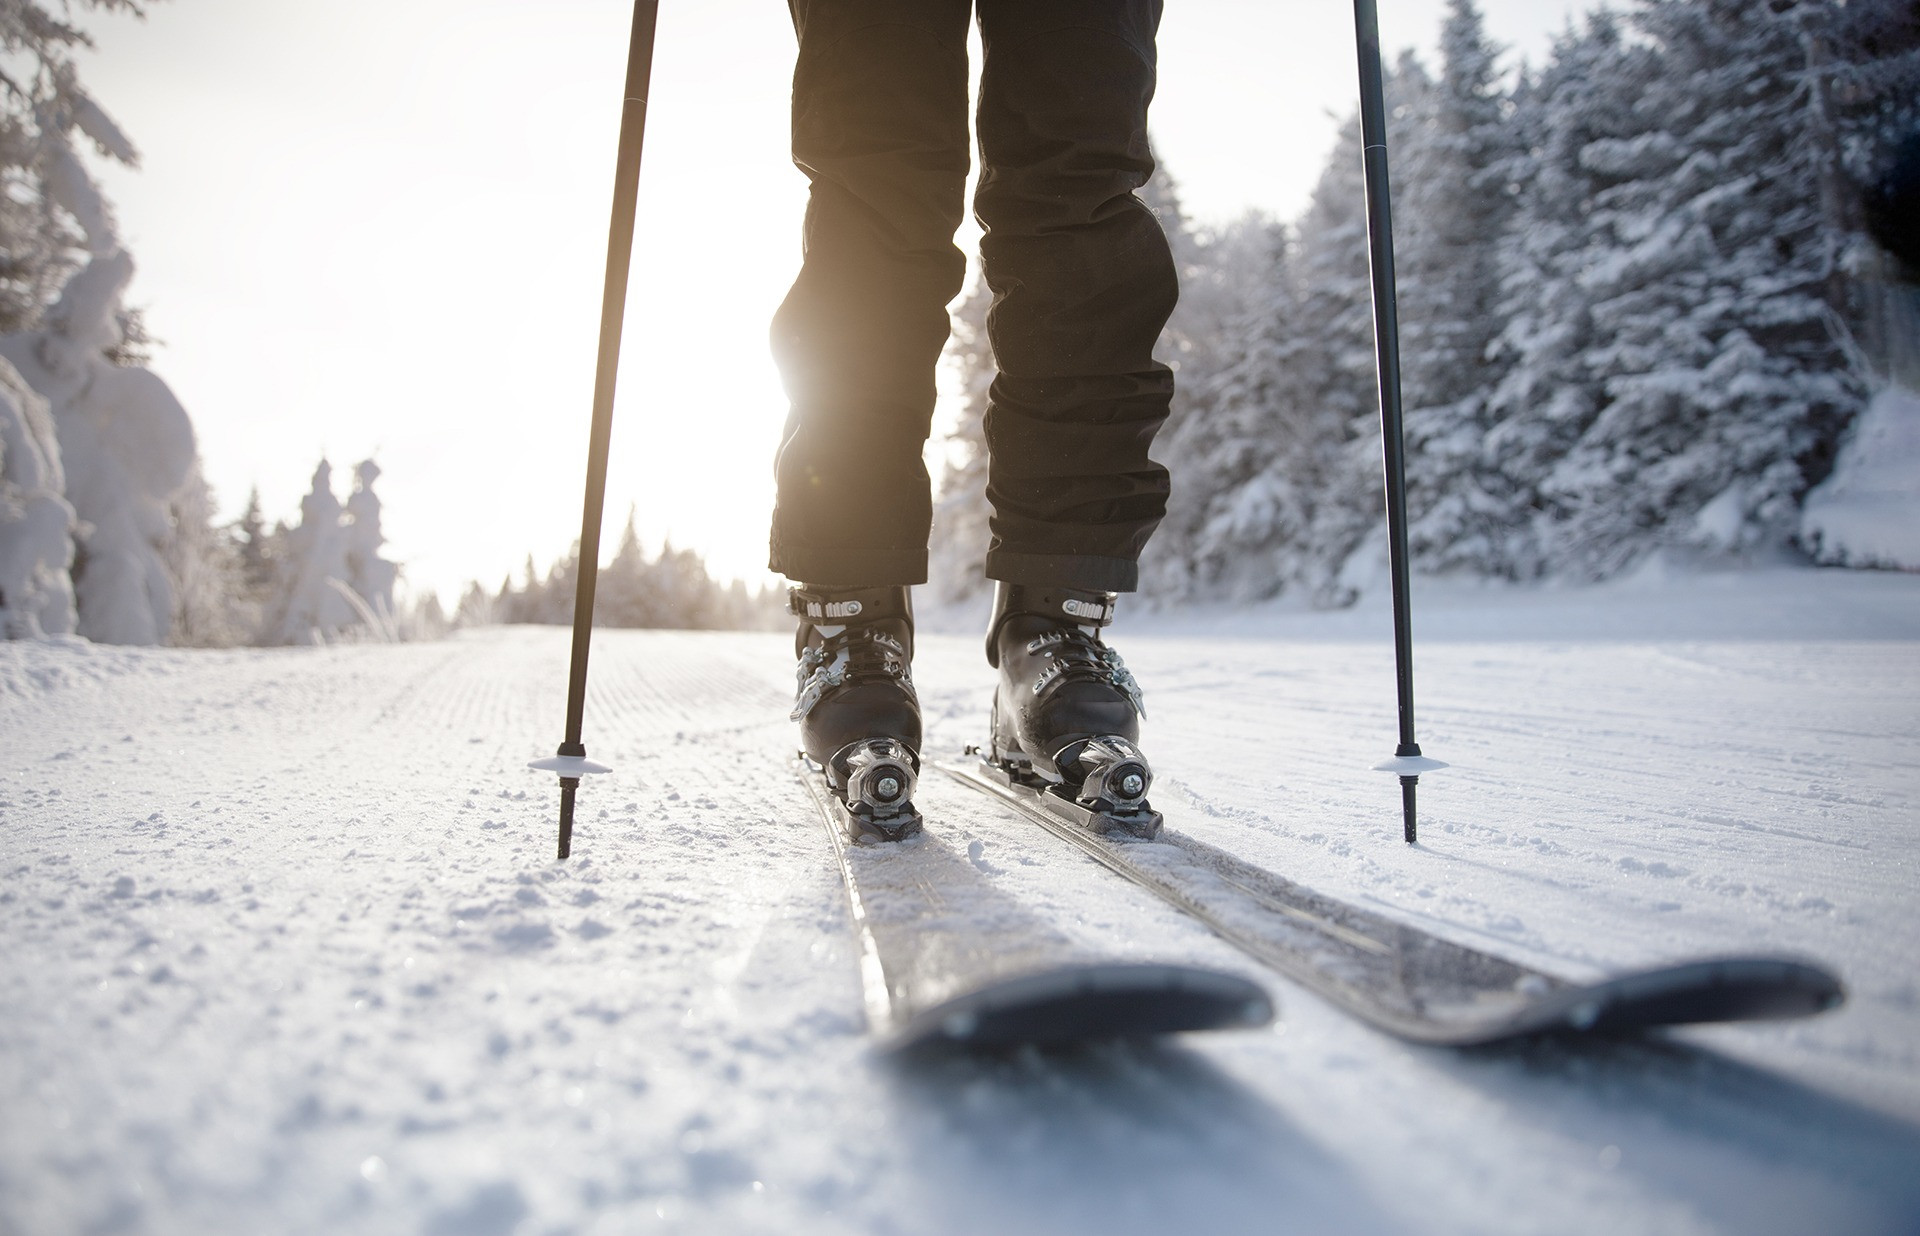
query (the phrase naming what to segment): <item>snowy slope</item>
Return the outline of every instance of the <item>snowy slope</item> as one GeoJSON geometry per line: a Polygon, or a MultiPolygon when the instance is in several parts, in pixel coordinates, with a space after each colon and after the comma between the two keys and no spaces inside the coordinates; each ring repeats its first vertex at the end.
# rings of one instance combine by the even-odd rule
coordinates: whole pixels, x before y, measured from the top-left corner
{"type": "MultiPolygon", "coordinates": [[[[61,643],[0,647],[0,1232],[1273,1232],[1909,1232],[1920,1226],[1920,899],[1920,579],[1823,572],[1776,573],[1585,592],[1437,595],[1421,650],[1422,740],[1457,770],[1423,781],[1424,844],[1399,846],[1394,785],[1364,768],[1390,744],[1390,661],[1367,616],[1201,615],[1116,637],[1149,690],[1148,744],[1164,774],[1157,800],[1177,826],[1325,890],[1572,975],[1716,950],[1785,949],[1837,964],[1853,991],[1842,1013],[1802,1024],[1686,1032],[1650,1042],[1456,1052],[1399,1045],[1270,976],[1284,1013],[1278,1029],[1163,1044],[900,1066],[866,1052],[845,907],[826,841],[783,770],[790,659],[783,636],[613,632],[597,636],[587,744],[618,771],[587,786],[573,862],[551,862],[554,789],[519,766],[559,738],[566,633],[513,627],[415,646],[195,653],[61,643]]],[[[934,833],[1077,937],[1121,953],[1259,970],[1176,914],[939,778],[922,789],[934,833]]],[[[974,739],[988,687],[974,637],[929,638],[917,664],[935,752],[974,739]]]]}

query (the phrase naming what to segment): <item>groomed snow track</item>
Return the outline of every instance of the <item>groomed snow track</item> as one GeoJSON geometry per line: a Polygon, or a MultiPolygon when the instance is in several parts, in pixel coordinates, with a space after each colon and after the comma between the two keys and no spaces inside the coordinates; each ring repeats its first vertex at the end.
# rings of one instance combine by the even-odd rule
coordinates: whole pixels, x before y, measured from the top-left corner
{"type": "MultiPolygon", "coordinates": [[[[584,787],[573,862],[553,864],[554,786],[519,765],[550,748],[560,720],[565,632],[503,628],[419,646],[216,653],[11,644],[0,654],[0,1232],[1102,1232],[1905,1232],[1920,1223],[1920,1010],[1910,960],[1920,882],[1920,641],[1900,638],[1439,643],[1422,649],[1423,739],[1457,768],[1423,789],[1423,845],[1400,846],[1391,786],[1364,771],[1392,721],[1381,643],[1131,636],[1124,648],[1149,690],[1158,803],[1180,829],[1327,893],[1574,978],[1682,954],[1773,949],[1821,956],[1848,978],[1850,1005],[1809,1023],[1692,1031],[1641,1041],[1463,1051],[1410,1047],[1358,1025],[1040,831],[938,776],[922,781],[929,827],[1005,894],[1104,952],[1238,970],[1280,997],[1280,1027],[1144,1046],[895,1061],[868,1046],[849,919],[830,847],[791,772],[786,637],[613,631],[596,637],[588,750],[617,771],[584,787]]],[[[973,637],[930,638],[916,667],[937,751],[975,740],[988,686],[973,637]]]]}

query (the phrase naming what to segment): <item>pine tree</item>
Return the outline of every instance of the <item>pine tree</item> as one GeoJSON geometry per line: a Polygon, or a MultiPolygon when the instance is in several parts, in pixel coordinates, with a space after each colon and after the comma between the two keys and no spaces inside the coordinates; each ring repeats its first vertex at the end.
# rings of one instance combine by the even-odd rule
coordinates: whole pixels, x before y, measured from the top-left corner
{"type": "Polygon", "coordinates": [[[249,595],[241,545],[231,529],[214,524],[216,505],[213,492],[196,460],[186,484],[176,493],[168,509],[174,533],[162,548],[162,561],[174,585],[174,613],[167,641],[175,646],[227,648],[250,642],[258,627],[262,606],[249,595]]]}
{"type": "Polygon", "coordinates": [[[247,506],[234,530],[239,547],[244,587],[257,598],[262,596],[273,578],[276,547],[265,524],[258,485],[251,489],[247,506]]]}
{"type": "Polygon", "coordinates": [[[1288,263],[1289,233],[1274,224],[1265,227],[1263,260],[1241,266],[1258,272],[1259,284],[1252,305],[1222,324],[1212,337],[1212,367],[1185,364],[1181,398],[1185,415],[1170,424],[1159,452],[1176,478],[1167,516],[1143,558],[1144,589],[1159,598],[1173,599],[1245,592],[1266,596],[1283,582],[1270,561],[1275,546],[1296,548],[1305,523],[1298,500],[1300,476],[1290,447],[1296,406],[1290,386],[1289,365],[1300,329],[1288,263]]]}
{"type": "Polygon", "coordinates": [[[1645,75],[1619,83],[1632,93],[1638,133],[1588,142],[1582,163],[1617,182],[1594,195],[1596,238],[1587,248],[1581,282],[1592,303],[1593,338],[1586,359],[1604,399],[1596,417],[1541,487],[1550,515],[1547,553],[1580,573],[1605,576],[1661,545],[1694,545],[1717,551],[1749,551],[1784,543],[1794,534],[1799,500],[1829,467],[1840,431],[1863,402],[1828,292],[1833,245],[1819,202],[1820,149],[1809,135],[1805,48],[1798,29],[1799,4],[1755,5],[1739,0],[1652,0],[1633,17],[1651,49],[1634,61],[1645,75]]]}
{"type": "Polygon", "coordinates": [[[1499,362],[1492,345],[1499,332],[1500,252],[1510,228],[1524,147],[1497,64],[1501,49],[1489,40],[1472,0],[1451,0],[1442,31],[1440,74],[1430,80],[1417,65],[1404,61],[1394,84],[1403,101],[1393,153],[1394,208],[1412,549],[1425,570],[1465,569],[1478,573],[1492,568],[1508,527],[1522,517],[1506,504],[1505,486],[1481,472],[1481,446],[1490,424],[1486,396],[1499,379],[1499,362]]]}
{"type": "Polygon", "coordinates": [[[1517,518],[1502,528],[1487,557],[1490,572],[1511,578],[1531,578],[1549,570],[1538,536],[1547,505],[1541,491],[1553,469],[1592,424],[1605,398],[1600,379],[1592,369],[1594,338],[1590,293],[1583,278],[1608,227],[1606,213],[1595,213],[1596,198],[1621,180],[1589,163],[1583,155],[1593,143],[1632,136],[1641,127],[1633,108],[1633,92],[1620,84],[1649,77],[1649,49],[1624,45],[1616,19],[1603,10],[1556,40],[1547,68],[1525,89],[1518,112],[1530,154],[1515,219],[1502,250],[1501,334],[1493,344],[1501,363],[1501,378],[1489,393],[1478,470],[1517,518]]]}
{"type": "Polygon", "coordinates": [[[1215,585],[1198,565],[1203,531],[1215,492],[1243,477],[1261,448],[1249,438],[1245,450],[1227,444],[1245,433],[1235,412],[1218,404],[1227,393],[1220,376],[1241,361],[1251,336],[1260,332],[1264,309],[1271,307],[1288,241],[1286,229],[1259,214],[1247,214],[1219,231],[1198,231],[1186,220],[1171,181],[1147,197],[1167,227],[1181,282],[1180,299],[1155,352],[1176,374],[1168,421],[1156,438],[1153,454],[1174,476],[1166,515],[1141,561],[1142,591],[1158,599],[1179,599],[1215,585]]]}
{"type": "Polygon", "coordinates": [[[470,581],[460,598],[451,623],[458,629],[494,625],[498,620],[495,598],[477,581],[470,581]]]}
{"type": "Polygon", "coordinates": [[[648,559],[637,532],[637,512],[631,505],[614,559],[600,571],[596,585],[595,622],[603,626],[636,628],[662,626],[652,564],[648,559]]]}
{"type": "MultiPolygon", "coordinates": [[[[74,149],[78,138],[106,158],[132,167],[138,164],[137,150],[79,81],[71,53],[92,45],[88,35],[72,22],[72,4],[52,6],[33,0],[7,0],[0,4],[0,46],[7,54],[6,73],[0,80],[0,246],[0,334],[34,330],[86,250],[100,251],[100,239],[112,232],[107,209],[74,149]]],[[[82,7],[144,16],[144,0],[78,0],[82,7]]],[[[145,338],[136,317],[122,311],[121,347],[145,338]]]]}

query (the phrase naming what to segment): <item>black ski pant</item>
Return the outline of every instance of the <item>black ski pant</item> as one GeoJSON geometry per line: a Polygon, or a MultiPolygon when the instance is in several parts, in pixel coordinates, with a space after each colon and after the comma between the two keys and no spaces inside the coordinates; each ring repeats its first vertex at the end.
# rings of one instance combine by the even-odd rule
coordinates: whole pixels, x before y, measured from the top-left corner
{"type": "Polygon", "coordinates": [[[961,290],[965,259],[954,245],[968,169],[966,33],[976,8],[985,52],[977,128],[983,167],[975,201],[986,278],[994,296],[988,328],[997,368],[986,413],[992,539],[985,574],[1009,582],[1128,592],[1137,586],[1137,557],[1165,510],[1169,476],[1147,453],[1167,413],[1173,377],[1150,353],[1177,299],[1176,273],[1159,222],[1134,194],[1153,171],[1147,129],[1161,0],[788,0],[800,44],[793,86],[793,159],[811,180],[801,272],[774,320],[770,337],[791,406],[779,455],[770,567],[792,579],[822,586],[924,583],[932,507],[923,453],[935,405],[935,368],[950,331],[946,306],[961,290]]]}

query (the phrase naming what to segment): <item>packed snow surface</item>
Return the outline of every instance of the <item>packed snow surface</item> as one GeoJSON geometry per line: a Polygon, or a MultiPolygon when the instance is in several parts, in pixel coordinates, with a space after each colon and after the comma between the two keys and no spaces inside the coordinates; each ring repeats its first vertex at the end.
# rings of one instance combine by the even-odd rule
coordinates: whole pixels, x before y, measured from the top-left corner
{"type": "MultiPolygon", "coordinates": [[[[1422,780],[1422,844],[1400,844],[1394,782],[1366,769],[1393,745],[1391,657],[1376,608],[1338,616],[1243,612],[1120,624],[1115,637],[1148,690],[1157,800],[1175,826],[1332,895],[1572,977],[1705,954],[1782,950],[1831,963],[1850,985],[1845,1009],[1811,1021],[1467,1052],[1411,1047],[1357,1024],[1039,831],[938,777],[921,787],[931,835],[1077,940],[1117,955],[1223,966],[1263,981],[1283,1006],[1274,1029],[1060,1052],[893,1062],[869,1050],[846,905],[826,837],[787,767],[790,646],[782,636],[615,631],[596,636],[586,742],[615,772],[585,785],[573,860],[553,861],[554,784],[521,766],[559,741],[567,648],[561,629],[481,629],[435,644],[212,652],[114,648],[70,640],[0,646],[0,1233],[563,1233],[1914,1232],[1920,1218],[1920,578],[1785,570],[1562,592],[1433,591],[1419,654],[1422,744],[1455,767],[1422,780]]],[[[916,665],[934,755],[978,738],[991,688],[975,636],[928,637],[916,665]]]]}

